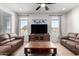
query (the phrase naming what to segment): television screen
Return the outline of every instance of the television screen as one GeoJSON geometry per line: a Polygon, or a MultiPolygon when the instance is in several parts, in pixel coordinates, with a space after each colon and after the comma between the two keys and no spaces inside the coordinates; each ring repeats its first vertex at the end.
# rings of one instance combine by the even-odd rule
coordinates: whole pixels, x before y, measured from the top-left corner
{"type": "Polygon", "coordinates": [[[40,34],[48,33],[47,32],[47,24],[32,24],[31,27],[31,33],[40,34]]]}

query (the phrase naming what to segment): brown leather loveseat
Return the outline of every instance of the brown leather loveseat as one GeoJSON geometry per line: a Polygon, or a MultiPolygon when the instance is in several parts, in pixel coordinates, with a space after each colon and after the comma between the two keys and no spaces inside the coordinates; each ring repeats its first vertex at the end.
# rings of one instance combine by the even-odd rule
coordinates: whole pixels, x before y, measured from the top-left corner
{"type": "Polygon", "coordinates": [[[5,33],[7,34],[1,34],[0,37],[0,55],[10,55],[17,49],[22,45],[23,45],[24,40],[24,36],[16,36],[18,35],[11,33],[12,34],[5,33]]]}
{"type": "Polygon", "coordinates": [[[68,35],[66,36],[61,37],[60,43],[71,51],[77,55],[79,55],[79,33],[68,33],[68,35]]]}

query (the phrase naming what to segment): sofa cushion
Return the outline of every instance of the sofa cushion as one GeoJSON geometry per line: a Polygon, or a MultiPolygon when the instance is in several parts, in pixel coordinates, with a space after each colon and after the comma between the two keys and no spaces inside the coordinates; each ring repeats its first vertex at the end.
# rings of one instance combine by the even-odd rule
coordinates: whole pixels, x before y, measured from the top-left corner
{"type": "Polygon", "coordinates": [[[15,44],[19,42],[21,42],[21,40],[15,40],[11,42],[11,44],[15,44]]]}
{"type": "Polygon", "coordinates": [[[68,36],[74,38],[77,36],[77,33],[69,33],[68,36]]]}
{"type": "Polygon", "coordinates": [[[75,38],[70,37],[69,40],[75,41],[75,38]]]}
{"type": "Polygon", "coordinates": [[[79,33],[76,38],[79,39],[79,33]]]}
{"type": "Polygon", "coordinates": [[[7,45],[11,45],[12,46],[17,44],[21,42],[21,40],[14,40],[14,41],[4,44],[7,45]]]}
{"type": "Polygon", "coordinates": [[[7,46],[8,45],[12,46],[10,41],[9,43],[8,41],[8,43],[3,44],[3,46],[7,46]]]}
{"type": "Polygon", "coordinates": [[[16,40],[15,39],[15,38],[11,38],[10,41],[16,40]]]}
{"type": "Polygon", "coordinates": [[[5,47],[7,45],[11,45],[12,46],[16,45],[20,42],[22,41],[20,40],[14,40],[12,41],[5,44],[4,43],[5,47]]]}
{"type": "Polygon", "coordinates": [[[70,46],[74,46],[75,47],[77,43],[72,41],[67,41],[67,44],[70,46]]]}
{"type": "Polygon", "coordinates": [[[62,39],[61,41],[65,43],[69,40],[62,39]]]}
{"type": "Polygon", "coordinates": [[[4,34],[0,35],[0,42],[5,40],[8,39],[9,39],[9,38],[8,34],[4,34]]]}
{"type": "Polygon", "coordinates": [[[61,39],[68,39],[70,37],[68,36],[65,36],[61,37],[61,39]]]}
{"type": "Polygon", "coordinates": [[[3,55],[7,55],[11,49],[11,46],[0,46],[0,54],[3,55]]]}
{"type": "Polygon", "coordinates": [[[79,43],[79,39],[75,39],[75,41],[79,43]]]}
{"type": "Polygon", "coordinates": [[[79,49],[79,44],[77,44],[76,47],[76,49],[79,49]]]}
{"type": "Polygon", "coordinates": [[[0,46],[5,44],[6,43],[10,42],[10,39],[8,39],[0,42],[0,46]]]}

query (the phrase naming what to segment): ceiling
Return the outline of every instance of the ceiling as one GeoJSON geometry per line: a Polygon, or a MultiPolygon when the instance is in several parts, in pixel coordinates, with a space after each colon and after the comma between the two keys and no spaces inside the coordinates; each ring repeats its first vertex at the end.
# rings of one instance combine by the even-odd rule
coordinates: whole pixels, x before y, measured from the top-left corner
{"type": "Polygon", "coordinates": [[[51,4],[47,5],[49,9],[47,12],[43,7],[36,11],[36,8],[41,4],[31,3],[0,3],[2,5],[13,11],[17,13],[65,13],[74,8],[78,6],[79,4],[79,3],[61,3],[51,4]],[[67,8],[65,10],[61,10],[64,8],[67,8]]]}

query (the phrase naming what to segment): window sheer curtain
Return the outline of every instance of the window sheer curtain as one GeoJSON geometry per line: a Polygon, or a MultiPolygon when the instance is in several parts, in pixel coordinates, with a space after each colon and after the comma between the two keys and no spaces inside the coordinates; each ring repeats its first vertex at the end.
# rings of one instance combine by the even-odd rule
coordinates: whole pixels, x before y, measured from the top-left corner
{"type": "Polygon", "coordinates": [[[11,19],[11,15],[1,10],[0,11],[0,33],[11,33],[12,28],[11,24],[12,26],[11,22],[12,24],[11,20],[12,21],[11,19]]]}
{"type": "Polygon", "coordinates": [[[51,25],[51,27],[52,39],[53,42],[59,42],[59,37],[61,34],[61,25],[60,27],[61,23],[61,16],[52,16],[51,25]]]}

